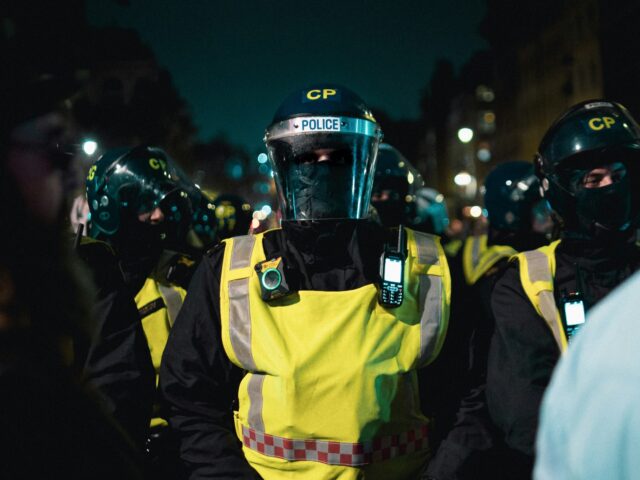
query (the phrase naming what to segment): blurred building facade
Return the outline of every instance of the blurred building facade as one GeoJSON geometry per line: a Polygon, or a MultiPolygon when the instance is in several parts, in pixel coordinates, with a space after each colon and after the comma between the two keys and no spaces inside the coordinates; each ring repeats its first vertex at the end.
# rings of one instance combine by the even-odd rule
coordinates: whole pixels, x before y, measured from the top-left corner
{"type": "Polygon", "coordinates": [[[496,156],[504,160],[531,159],[543,135],[552,122],[568,107],[583,100],[602,97],[604,93],[602,74],[602,51],[600,43],[600,15],[599,0],[570,0],[552,1],[542,0],[538,2],[521,4],[502,0],[488,0],[486,17],[482,29],[496,58],[496,104],[497,126],[495,149],[496,156]]]}
{"type": "Polygon", "coordinates": [[[448,62],[437,63],[426,95],[425,128],[418,139],[418,165],[428,183],[464,206],[479,202],[480,186],[489,170],[498,163],[513,160],[531,160],[543,135],[554,120],[570,106],[584,100],[603,97],[623,103],[636,118],[640,118],[640,63],[634,59],[640,58],[640,4],[637,0],[543,0],[525,3],[508,0],[487,0],[486,15],[480,29],[490,48],[474,56],[456,73],[448,62]],[[461,128],[469,128],[473,133],[473,138],[464,142],[457,136],[461,128]],[[470,176],[458,177],[461,172],[470,176]]]}

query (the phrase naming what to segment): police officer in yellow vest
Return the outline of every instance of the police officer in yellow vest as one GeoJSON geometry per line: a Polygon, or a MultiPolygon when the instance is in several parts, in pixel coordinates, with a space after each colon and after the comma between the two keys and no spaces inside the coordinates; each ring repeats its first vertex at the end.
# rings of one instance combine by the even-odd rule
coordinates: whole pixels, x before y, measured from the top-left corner
{"type": "Polygon", "coordinates": [[[504,466],[512,478],[530,478],[540,401],[556,363],[584,322],[586,312],[633,272],[638,267],[638,251],[634,242],[638,219],[639,202],[640,128],[623,106],[604,100],[582,102],[568,110],[551,126],[541,142],[535,164],[545,198],[549,201],[561,237],[548,246],[519,254],[495,286],[492,297],[492,307],[495,318],[495,331],[489,356],[486,394],[490,412],[510,451],[510,460],[504,466]]]}
{"type": "Polygon", "coordinates": [[[453,398],[446,399],[447,405],[455,415],[448,414],[450,425],[441,425],[446,431],[446,436],[429,468],[430,477],[438,480],[490,478],[499,480],[502,468],[499,459],[502,448],[500,438],[495,435],[486,407],[485,390],[488,351],[494,324],[490,303],[491,294],[497,280],[511,257],[518,252],[533,249],[548,243],[544,228],[548,224],[549,210],[540,193],[540,185],[531,163],[519,161],[501,163],[491,171],[484,182],[484,205],[487,212],[488,233],[482,237],[482,249],[467,281],[463,298],[456,293],[452,307],[453,322],[456,326],[456,338],[448,335],[443,354],[438,360],[449,365],[448,376],[458,382],[460,390],[453,398]],[[463,372],[453,372],[450,368],[464,360],[463,372]],[[447,358],[452,349],[459,358],[447,358]],[[448,345],[453,340],[454,348],[448,345]]]}
{"type": "Polygon", "coordinates": [[[161,370],[161,388],[168,407],[170,424],[181,438],[181,458],[191,478],[340,479],[372,478],[417,479],[429,456],[428,421],[420,412],[416,370],[437,356],[447,328],[450,287],[448,266],[437,237],[403,229],[390,236],[381,226],[366,220],[381,129],[359,96],[341,86],[323,84],[294,92],[280,107],[266,133],[265,139],[275,176],[283,218],[282,227],[259,235],[229,238],[204,258],[192,281],[186,301],[166,347],[161,370]]]}
{"type": "MultiPolygon", "coordinates": [[[[178,177],[179,169],[174,168],[173,161],[164,151],[155,147],[141,146],[113,150],[106,153],[90,168],[87,180],[87,196],[91,213],[89,234],[94,238],[108,242],[115,250],[130,294],[135,300],[149,348],[157,381],[162,354],[171,328],[181,307],[194,263],[189,257],[165,250],[167,245],[175,246],[183,244],[192,219],[192,203],[184,184],[188,180],[178,177]]],[[[156,404],[151,422],[151,432],[147,449],[159,449],[166,422],[160,415],[156,404]]]]}

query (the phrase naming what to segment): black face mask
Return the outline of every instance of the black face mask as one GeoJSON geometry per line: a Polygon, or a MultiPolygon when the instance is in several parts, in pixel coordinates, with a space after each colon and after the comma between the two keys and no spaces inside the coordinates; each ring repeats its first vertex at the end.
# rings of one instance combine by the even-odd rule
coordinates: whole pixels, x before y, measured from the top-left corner
{"type": "Polygon", "coordinates": [[[304,163],[293,165],[289,172],[294,210],[299,219],[326,219],[349,218],[352,192],[352,176],[351,171],[352,165],[346,164],[338,164],[331,162],[321,162],[319,163],[304,163]]]}
{"type": "Polygon", "coordinates": [[[166,237],[167,221],[157,224],[145,223],[138,220],[136,216],[127,212],[130,214],[123,215],[122,222],[117,234],[113,237],[112,242],[117,252],[126,263],[131,261],[147,265],[153,265],[160,255],[164,247],[166,237]]]}
{"type": "Polygon", "coordinates": [[[381,223],[387,227],[394,227],[402,224],[406,225],[407,221],[404,202],[399,199],[390,199],[388,200],[371,202],[376,210],[381,223]]]}
{"type": "Polygon", "coordinates": [[[579,188],[575,195],[577,216],[582,227],[592,232],[594,228],[614,232],[626,231],[632,225],[632,194],[628,175],[613,184],[598,188],[579,188]]]}

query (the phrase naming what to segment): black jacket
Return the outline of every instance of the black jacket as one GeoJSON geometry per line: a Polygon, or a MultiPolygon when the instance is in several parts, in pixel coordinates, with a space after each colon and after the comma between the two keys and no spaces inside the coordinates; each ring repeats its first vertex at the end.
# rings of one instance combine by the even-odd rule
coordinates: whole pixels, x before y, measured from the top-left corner
{"type": "MultiPolygon", "coordinates": [[[[495,329],[489,354],[486,395],[490,414],[508,448],[503,467],[511,472],[509,478],[529,478],[531,474],[540,403],[560,354],[559,349],[549,328],[544,321],[536,312],[521,286],[518,263],[512,263],[495,285],[491,301],[495,322],[495,329]]],[[[554,281],[554,290],[558,306],[563,294],[578,291],[582,293],[587,311],[636,270],[638,265],[638,250],[632,242],[622,241],[599,246],[587,241],[564,239],[556,250],[556,275],[554,281]]]]}
{"type": "Polygon", "coordinates": [[[155,393],[155,375],[148,346],[133,297],[127,288],[116,256],[109,246],[102,242],[89,239],[84,239],[77,252],[90,271],[96,287],[97,296],[92,307],[92,339],[86,351],[79,360],[85,382],[96,390],[106,410],[111,413],[132,438],[138,447],[142,449],[147,436],[151,411],[155,393]]]}

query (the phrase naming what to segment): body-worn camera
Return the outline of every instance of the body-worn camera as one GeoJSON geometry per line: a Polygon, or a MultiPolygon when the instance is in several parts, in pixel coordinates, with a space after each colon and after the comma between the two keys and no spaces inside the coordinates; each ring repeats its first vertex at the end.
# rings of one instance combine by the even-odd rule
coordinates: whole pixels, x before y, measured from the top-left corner
{"type": "Polygon", "coordinates": [[[255,268],[259,278],[261,290],[261,296],[262,300],[267,301],[273,300],[290,294],[292,291],[285,275],[284,261],[281,256],[258,263],[255,268]]]}

